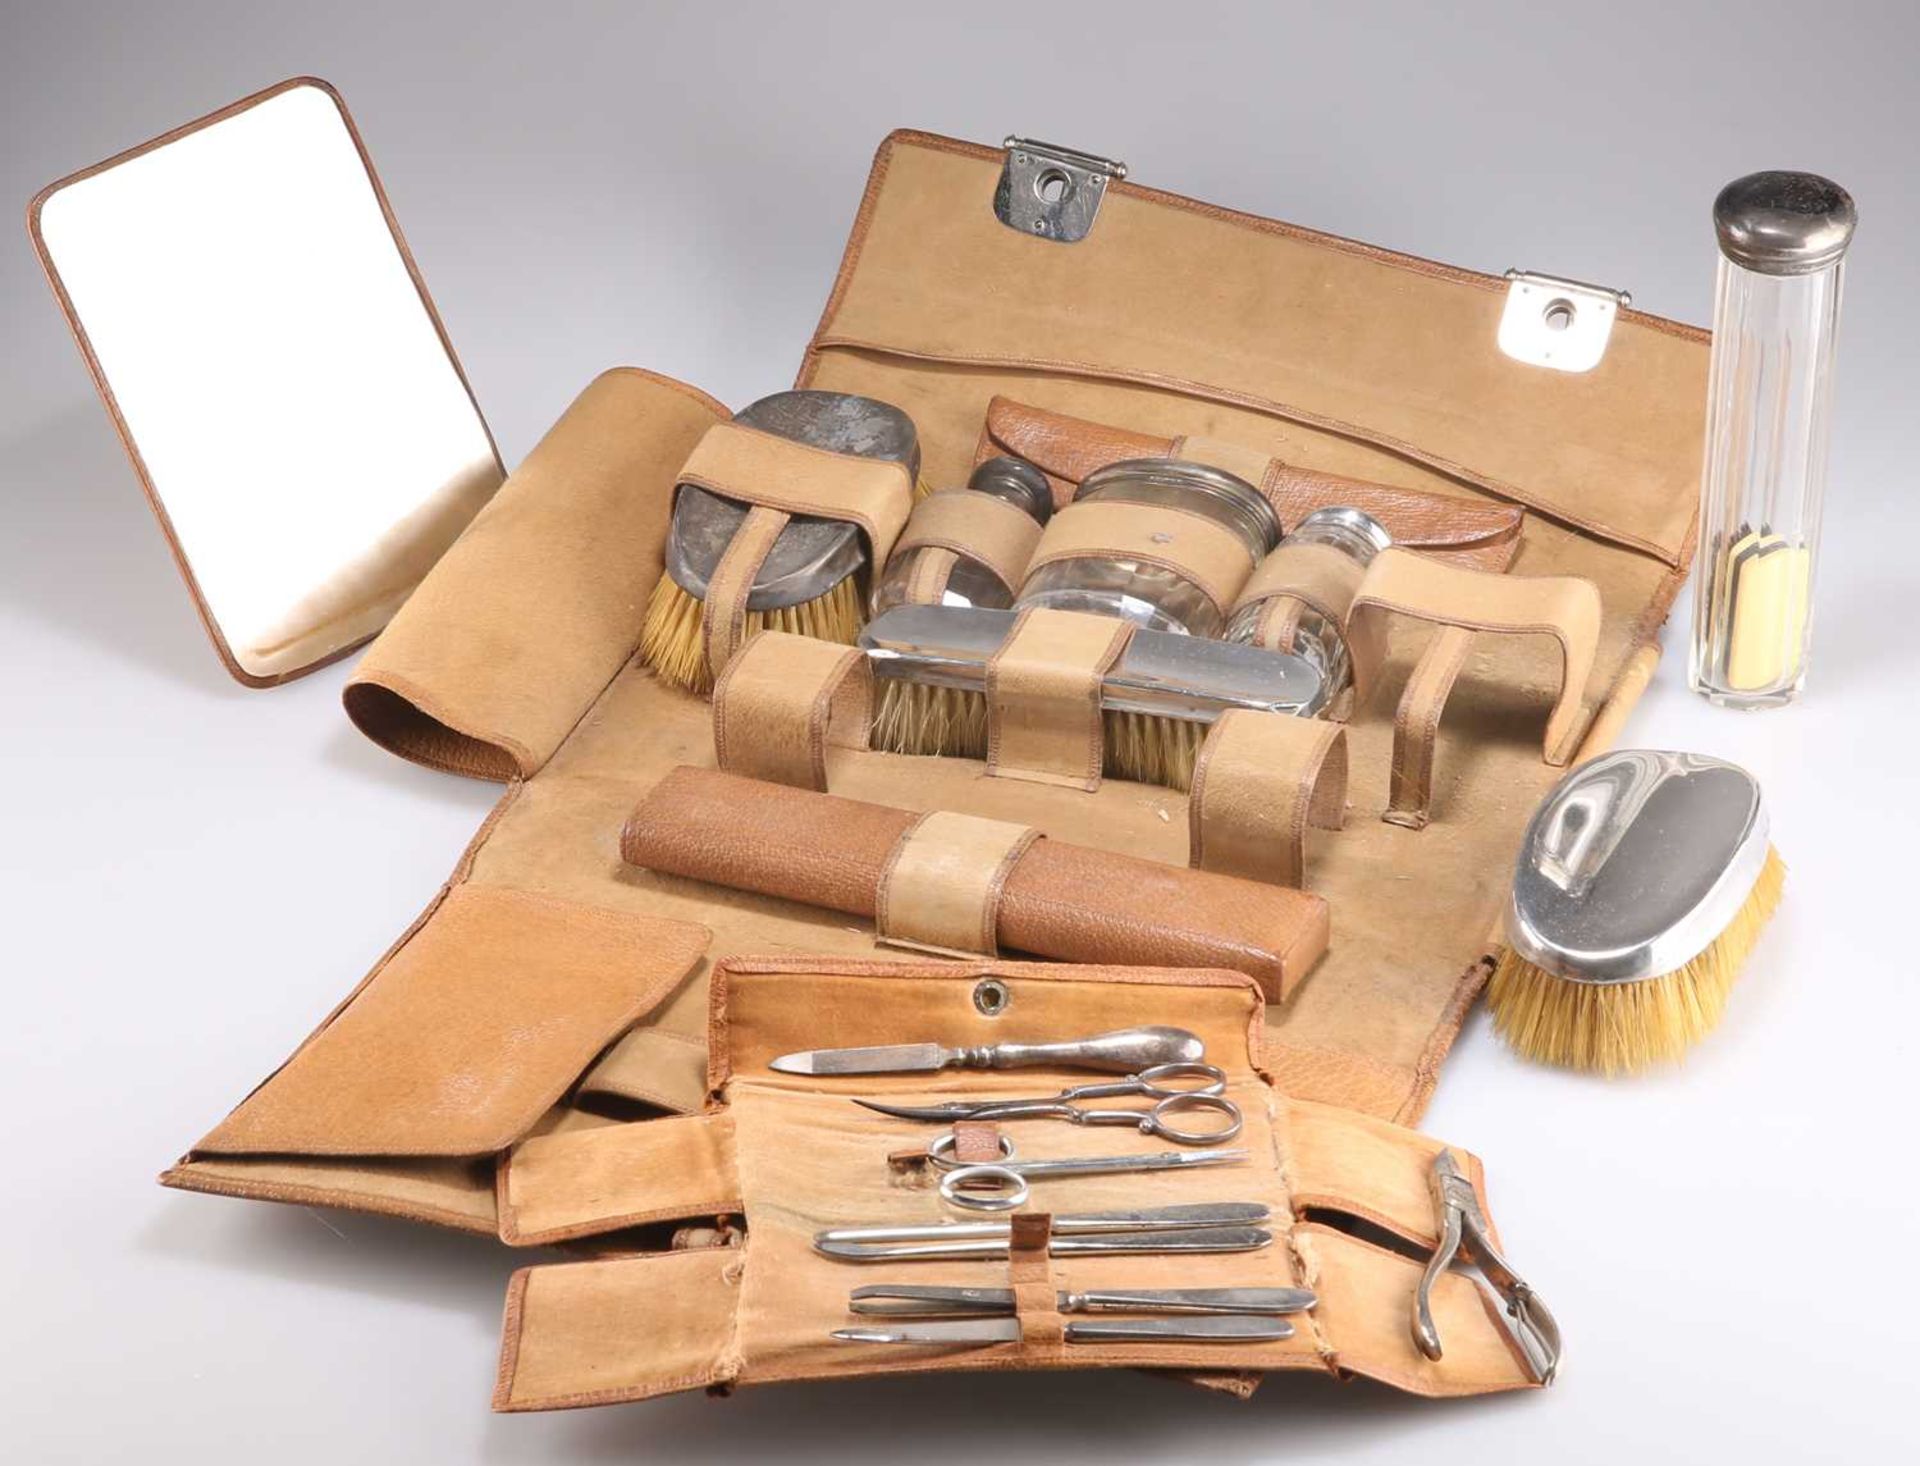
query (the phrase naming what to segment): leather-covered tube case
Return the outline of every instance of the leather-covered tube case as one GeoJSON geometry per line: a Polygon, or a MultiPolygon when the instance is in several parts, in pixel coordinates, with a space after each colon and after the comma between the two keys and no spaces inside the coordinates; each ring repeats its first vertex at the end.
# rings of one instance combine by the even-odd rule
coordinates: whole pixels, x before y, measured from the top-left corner
{"type": "MultiPolygon", "coordinates": [[[[1220,966],[1246,972],[1272,993],[1285,992],[1325,950],[1328,938],[1328,905],[1309,893],[1042,838],[1033,841],[1011,861],[997,894],[997,939],[1009,948],[1068,961],[1144,965],[1220,966]]],[[[760,781],[714,770],[683,767],[668,774],[632,811],[622,832],[621,855],[633,865],[872,918],[902,842],[923,818],[913,811],[760,781]]]]}

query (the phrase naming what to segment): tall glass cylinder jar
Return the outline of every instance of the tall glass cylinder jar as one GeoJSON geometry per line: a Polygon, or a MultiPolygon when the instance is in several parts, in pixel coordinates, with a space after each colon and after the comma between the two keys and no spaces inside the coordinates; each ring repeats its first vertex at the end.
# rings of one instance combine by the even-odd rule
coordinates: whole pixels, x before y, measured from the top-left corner
{"type": "Polygon", "coordinates": [[[1254,567],[1279,539],[1280,524],[1270,504],[1254,487],[1231,473],[1204,465],[1172,459],[1139,459],[1113,463],[1085,476],[1071,505],[1060,510],[1042,539],[1016,604],[1120,616],[1148,629],[1217,637],[1234,598],[1254,567]],[[1062,543],[1080,546],[1064,558],[1049,558],[1062,543]],[[1110,506],[1120,511],[1104,520],[1094,506],[1110,506]],[[1115,532],[1103,539],[1103,522],[1115,532]]]}
{"type": "Polygon", "coordinates": [[[1740,178],[1723,189],[1713,208],[1720,248],[1711,357],[1690,680],[1693,687],[1718,705],[1772,707],[1793,701],[1804,683],[1812,623],[1811,594],[1826,476],[1834,358],[1844,259],[1856,223],[1853,201],[1840,186],[1810,173],[1766,172],[1740,178]]]}
{"type": "Polygon", "coordinates": [[[907,603],[1008,609],[1036,536],[1053,511],[1052,487],[1045,474],[1031,463],[1008,455],[982,461],[973,471],[965,488],[932,494],[918,503],[872,594],[873,615],[907,603]],[[1009,506],[1027,519],[1011,516],[998,505],[1009,506]],[[980,499],[999,501],[981,507],[980,499]]]}
{"type": "Polygon", "coordinates": [[[1307,513],[1258,567],[1239,597],[1223,639],[1301,656],[1316,666],[1331,697],[1352,679],[1351,657],[1344,626],[1368,564],[1393,541],[1379,521],[1356,507],[1330,506],[1307,513]]]}

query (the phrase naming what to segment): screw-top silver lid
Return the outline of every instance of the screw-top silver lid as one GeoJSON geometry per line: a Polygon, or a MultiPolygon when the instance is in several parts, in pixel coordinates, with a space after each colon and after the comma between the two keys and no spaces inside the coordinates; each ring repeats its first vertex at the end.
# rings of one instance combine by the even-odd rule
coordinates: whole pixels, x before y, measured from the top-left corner
{"type": "Polygon", "coordinates": [[[1837,263],[1848,248],[1858,219],[1852,197],[1839,185],[1817,174],[1776,170],[1749,174],[1728,184],[1717,197],[1713,212],[1720,248],[1729,261],[1753,272],[1781,276],[1811,274],[1837,263]]]}

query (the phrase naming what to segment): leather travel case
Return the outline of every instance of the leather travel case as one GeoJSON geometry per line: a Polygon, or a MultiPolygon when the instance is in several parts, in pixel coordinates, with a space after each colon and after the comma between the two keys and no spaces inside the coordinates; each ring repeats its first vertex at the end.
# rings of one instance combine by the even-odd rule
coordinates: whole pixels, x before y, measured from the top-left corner
{"type": "MultiPolygon", "coordinates": [[[[1563,650],[1544,636],[1487,636],[1380,607],[1384,660],[1349,726],[1346,828],[1311,835],[1303,883],[1331,904],[1331,950],[1265,1017],[1264,1061],[1287,1096],[1410,1124],[1421,1115],[1461,1020],[1490,973],[1498,911],[1523,823],[1561,769],[1543,759],[1543,726],[1570,734],[1559,759],[1606,747],[1653,672],[1661,625],[1690,558],[1706,364],[1705,332],[1622,310],[1600,365],[1579,375],[1512,360],[1497,348],[1504,282],[1114,181],[1086,238],[1071,244],[1014,231],[994,215],[1002,151],[904,131],[883,143],[798,385],[869,394],[901,405],[919,425],[926,480],[958,485],[986,439],[1009,431],[1007,405],[1165,441],[1204,439],[1259,463],[1348,476],[1459,502],[1515,577],[1576,577],[1598,588],[1590,663],[1562,697],[1563,650]],[[1396,711],[1433,647],[1446,642],[1450,692],[1419,820],[1395,818],[1396,711]]],[[[698,1114],[708,1097],[708,982],[721,959],[806,952],[822,964],[873,957],[873,928],[833,912],[633,868],[618,850],[626,814],[674,768],[716,766],[709,701],[664,686],[633,658],[680,468],[727,408],[701,391],[648,372],[618,368],[588,385],[374,642],[346,690],[347,713],[367,735],[407,759],[507,786],[439,896],[304,1049],[166,1174],[168,1184],[493,1225],[473,1146],[514,1142],[570,1082],[575,1102],[698,1114]],[[578,1044],[539,1055],[540,1077],[482,1133],[445,1113],[446,1145],[349,1126],[338,1134],[235,1123],[299,1083],[304,1105],[359,1083],[350,1066],[303,1076],[322,1044],[348,1054],[349,1023],[396,968],[441,967],[480,987],[514,987],[513,949],[459,920],[464,909],[517,901],[568,914],[560,929],[624,933],[649,952],[591,1026],[605,1052],[578,1044]],[[697,931],[705,950],[679,959],[697,931]]],[[[1060,841],[1183,866],[1189,857],[1189,796],[1111,778],[1088,790],[991,777],[978,760],[883,753],[854,742],[818,749],[834,795],[910,811],[945,810],[1028,825],[1060,841]]],[[[453,1038],[427,1032],[410,1062],[421,1083],[472,1075],[453,1038]]],[[[512,1071],[523,1056],[507,1045],[494,1065],[512,1071]]],[[[1031,433],[1021,445],[1058,474],[1031,433]]]]}
{"type": "MultiPolygon", "coordinates": [[[[1442,1357],[1429,1360],[1414,1344],[1410,1318],[1425,1260],[1439,1238],[1428,1178],[1441,1143],[1375,1118],[1285,1097],[1264,1067],[1263,999],[1238,973],[1016,964],[841,962],[728,960],[715,973],[709,1022],[711,1104],[697,1115],[540,1136],[515,1147],[499,1170],[502,1235],[521,1246],[572,1240],[669,1219],[708,1219],[698,1247],[525,1267],[510,1283],[495,1408],[517,1411],[612,1403],[701,1388],[886,1374],[1134,1366],[1191,1373],[1202,1383],[1244,1395],[1271,1370],[1364,1375],[1418,1395],[1449,1396],[1528,1388],[1538,1381],[1498,1299],[1461,1273],[1440,1274],[1433,1300],[1442,1357]],[[915,1157],[942,1128],[863,1111],[851,1096],[905,1100],[1046,1094],[1090,1076],[1061,1070],[823,1078],[775,1073],[768,1061],[799,1046],[901,1042],[935,1032],[966,1045],[1098,1031],[1128,1023],[1177,1023],[1199,1034],[1245,1118],[1243,1164],[1179,1172],[1036,1180],[1028,1215],[1232,1201],[1265,1203],[1274,1242],[1259,1251],[1202,1255],[1048,1256],[1044,1234],[1005,1260],[849,1262],[817,1253],[811,1235],[824,1227],[955,1221],[915,1157]],[[1056,1290],[1306,1286],[1319,1298],[1289,1339],[1271,1344],[1066,1342],[1056,1290]],[[1008,1287],[1018,1295],[1018,1340],[963,1348],[840,1343],[829,1332],[863,1320],[848,1315],[848,1290],[872,1283],[1008,1287]],[[1005,999],[993,1017],[982,1014],[973,995],[987,982],[1005,999]]],[[[1001,1127],[1022,1158],[1135,1154],[1167,1148],[1132,1129],[1022,1120],[1001,1127]]],[[[1453,1150],[1484,1209],[1480,1162],[1453,1150]]]]}

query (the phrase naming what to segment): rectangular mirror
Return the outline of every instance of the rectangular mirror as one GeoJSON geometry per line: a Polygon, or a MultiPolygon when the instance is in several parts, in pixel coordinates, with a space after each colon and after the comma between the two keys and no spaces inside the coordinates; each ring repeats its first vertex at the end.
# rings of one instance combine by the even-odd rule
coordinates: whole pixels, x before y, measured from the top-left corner
{"type": "Polygon", "coordinates": [[[379,630],[503,479],[499,456],[343,101],[326,83],[303,77],[286,82],[52,185],[33,201],[28,222],[43,264],[223,660],[236,678],[255,686],[285,681],[340,655],[379,630]]]}

